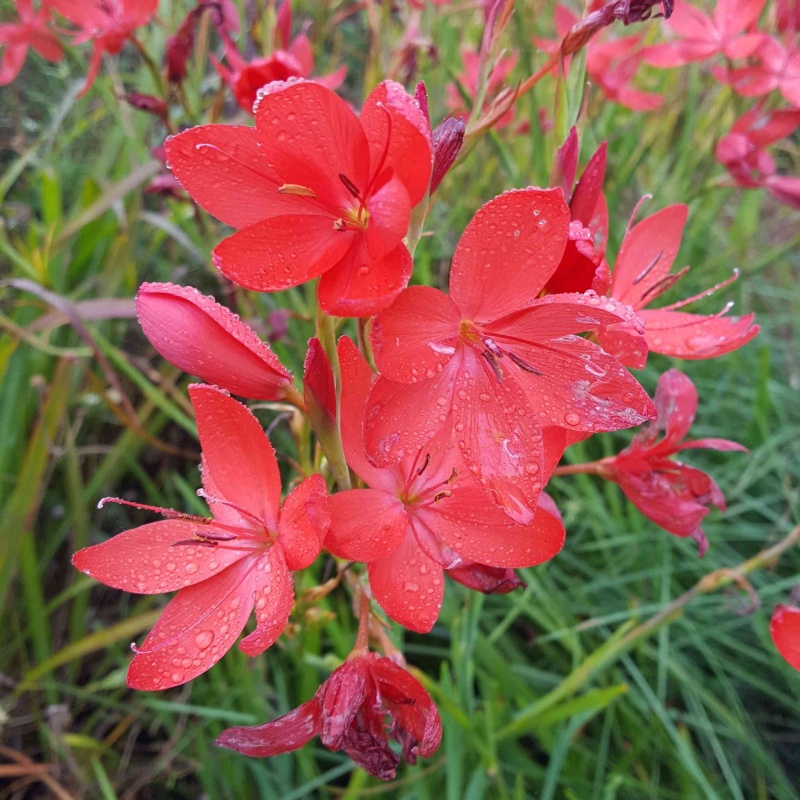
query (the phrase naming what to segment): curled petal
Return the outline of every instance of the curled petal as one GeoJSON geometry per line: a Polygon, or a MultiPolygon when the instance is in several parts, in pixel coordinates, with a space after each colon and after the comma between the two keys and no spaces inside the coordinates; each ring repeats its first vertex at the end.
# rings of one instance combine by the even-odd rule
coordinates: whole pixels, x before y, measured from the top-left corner
{"type": "Polygon", "coordinates": [[[236,727],[227,729],[217,738],[216,744],[253,757],[268,757],[296,750],[302,747],[321,732],[321,712],[320,705],[316,698],[312,699],[286,714],[270,722],[261,725],[236,727]]]}
{"type": "Polygon", "coordinates": [[[286,498],[281,509],[278,526],[279,542],[285,555],[288,568],[294,570],[306,569],[316,558],[330,526],[327,489],[325,482],[321,475],[314,474],[298,485],[286,498]]]}

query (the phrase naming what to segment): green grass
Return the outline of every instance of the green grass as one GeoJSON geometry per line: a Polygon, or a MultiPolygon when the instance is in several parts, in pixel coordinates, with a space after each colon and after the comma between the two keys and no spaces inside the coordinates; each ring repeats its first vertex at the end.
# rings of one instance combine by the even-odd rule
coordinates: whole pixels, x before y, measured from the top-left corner
{"type": "MultiPolygon", "coordinates": [[[[133,320],[108,303],[108,318],[86,322],[82,336],[21,279],[58,295],[62,310],[95,298],[130,298],[143,280],[171,280],[214,292],[259,326],[270,309],[286,304],[296,312],[289,339],[275,349],[298,371],[313,325],[305,290],[261,297],[223,286],[207,258],[223,227],[186,204],[141,195],[151,169],[148,149],[165,135],[151,119],[117,102],[115,82],[147,91],[152,77],[128,49],[84,99],[76,101],[85,52],[54,66],[31,56],[16,84],[1,90],[0,128],[11,145],[0,150],[0,271],[0,590],[2,618],[0,729],[4,746],[53,768],[50,775],[73,798],[351,798],[604,800],[797,798],[800,677],[777,656],[768,636],[769,611],[799,582],[800,553],[790,549],[777,565],[748,575],[762,607],[742,616],[748,597],[735,587],[697,596],[675,616],[649,631],[646,623],[710,571],[737,565],[780,540],[800,521],[799,262],[796,214],[764,195],[715,186],[714,141],[743,107],[699,69],[651,75],[669,99],[659,118],[632,113],[592,96],[582,130],[584,160],[601,140],[609,140],[610,253],[615,254],[636,199],[651,191],[650,211],[682,201],[692,209],[678,262],[694,265],[675,297],[701,290],[740,268],[742,280],[700,308],[715,310],[731,297],[740,312],[757,310],[763,333],[745,349],[721,359],[677,364],[696,382],[701,398],[694,435],[730,437],[748,446],[750,454],[691,453],[686,460],[710,470],[728,497],[728,512],[712,514],[705,528],[712,546],[701,562],[693,545],[656,528],[627,503],[618,488],[586,476],[556,478],[550,485],[568,527],[567,545],[554,562],[522,572],[528,589],[488,598],[449,584],[440,621],[429,636],[392,633],[441,709],[446,733],[440,752],[383,785],[315,743],[294,755],[256,761],[213,747],[214,737],[227,726],[265,721],[307,699],[354,642],[355,626],[345,592],[329,595],[318,620],[300,608],[294,634],[254,660],[233,649],[219,665],[187,686],[157,694],[131,692],[123,681],[133,639],[140,642],[166,598],[126,595],[98,585],[70,567],[73,551],[146,520],[143,514],[119,507],[94,510],[99,498],[111,494],[202,513],[192,416],[184,391],[189,379],[155,356],[133,320]]],[[[480,205],[505,188],[547,181],[546,138],[538,131],[519,136],[511,127],[491,135],[446,179],[418,252],[416,279],[441,284],[459,232],[480,205]]],[[[420,58],[436,120],[443,115],[444,82],[460,71],[459,46],[478,41],[479,16],[426,10],[422,25],[437,44],[439,63],[420,58]]],[[[361,14],[331,29],[324,4],[304,4],[329,41],[317,43],[322,69],[339,54],[351,68],[344,94],[359,101],[368,39],[361,14]]],[[[530,45],[531,34],[547,32],[532,3],[520,2],[505,39],[533,69],[544,60],[530,45]]],[[[580,448],[587,459],[614,453],[631,439],[623,432],[594,439],[580,448]]],[[[213,96],[213,84],[195,67],[186,89],[193,109],[213,96]]],[[[536,103],[547,102],[551,84],[520,100],[517,119],[536,121],[536,103]]],[[[36,797],[43,784],[0,784],[0,798],[36,797]]],[[[672,361],[655,355],[640,378],[649,391],[672,361]]],[[[382,4],[386,47],[403,33],[382,4]]],[[[182,14],[179,2],[162,3],[161,17],[174,28],[182,14]]],[[[326,564],[298,576],[299,591],[317,583],[326,564]]],[[[159,54],[165,33],[155,26],[142,39],[159,54]]],[[[284,448],[292,447],[284,422],[273,433],[284,448]]]]}

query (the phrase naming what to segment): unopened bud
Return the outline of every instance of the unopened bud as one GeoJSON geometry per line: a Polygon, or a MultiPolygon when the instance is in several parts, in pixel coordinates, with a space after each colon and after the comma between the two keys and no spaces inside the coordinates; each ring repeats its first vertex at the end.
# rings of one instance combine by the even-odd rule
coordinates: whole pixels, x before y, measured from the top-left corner
{"type": "Polygon", "coordinates": [[[465,133],[465,124],[462,119],[448,118],[443,121],[433,132],[432,136],[434,161],[430,186],[430,195],[434,192],[455,161],[462,147],[465,133]]]}

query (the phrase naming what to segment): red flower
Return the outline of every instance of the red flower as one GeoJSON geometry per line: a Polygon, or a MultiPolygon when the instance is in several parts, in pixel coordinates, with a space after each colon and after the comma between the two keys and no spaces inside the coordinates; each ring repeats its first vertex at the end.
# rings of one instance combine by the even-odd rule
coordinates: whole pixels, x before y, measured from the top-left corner
{"type": "Polygon", "coordinates": [[[18,76],[27,55],[28,49],[32,48],[44,58],[52,62],[60,61],[63,56],[63,51],[54,33],[46,27],[50,19],[49,11],[45,3],[38,11],[34,11],[32,0],[17,0],[16,5],[19,21],[15,23],[0,24],[0,49],[5,46],[0,65],[0,86],[9,84],[18,76]]]}
{"type": "Polygon", "coordinates": [[[648,351],[686,359],[705,359],[720,356],[741,347],[757,335],[760,326],[753,324],[754,314],[737,317],[726,317],[730,304],[716,314],[702,315],[683,312],[678,309],[725,286],[737,277],[737,273],[729,280],[696,296],[687,298],[660,309],[645,309],[653,300],[673,286],[686,273],[688,267],[673,275],[671,269],[678,251],[688,211],[685,205],[672,205],[650,216],[626,232],[612,275],[610,296],[634,308],[645,323],[644,336],[626,324],[617,324],[599,331],[599,340],[605,349],[629,367],[640,368],[646,363],[648,351]]]}
{"type": "Polygon", "coordinates": [[[680,37],[676,40],[646,48],[643,55],[646,63],[662,68],[678,67],[692,62],[705,60],[720,55],[728,59],[740,59],[751,56],[765,36],[759,32],[749,32],[758,19],[767,0],[718,0],[710,17],[689,3],[678,1],[667,24],[680,37]]]}
{"type": "Polygon", "coordinates": [[[788,48],[773,37],[763,34],[761,42],[753,55],[760,63],[756,66],[751,66],[725,71],[716,69],[715,76],[719,79],[730,84],[735,91],[745,97],[763,96],[775,90],[780,91],[786,101],[796,108],[800,108],[800,48],[788,48]]]}
{"type": "Polygon", "coordinates": [[[725,503],[722,493],[712,478],[700,470],[669,458],[682,450],[704,448],[722,451],[747,451],[742,445],[725,439],[706,439],[683,441],[694,420],[698,399],[696,389],[688,377],[676,369],[670,369],[659,378],[655,398],[659,418],[637,433],[630,445],[618,455],[601,461],[596,471],[606,479],[618,483],[627,497],[644,515],[669,532],[681,537],[689,536],[697,542],[701,557],[709,545],[700,525],[711,504],[724,511],[725,503]]]}
{"type": "Polygon", "coordinates": [[[235,642],[255,607],[257,628],[240,642],[240,649],[252,657],[264,651],[277,639],[288,621],[294,598],[291,570],[307,568],[319,553],[325,518],[325,484],[320,475],[314,475],[298,486],[280,507],[281,482],[274,451],[256,418],[246,408],[215,387],[194,384],[188,391],[196,411],[199,436],[203,451],[203,492],[214,518],[197,517],[157,508],[167,519],[126,531],[101,544],[81,550],[73,556],[74,566],[105,584],[134,593],[152,594],[179,590],[137,652],[128,670],[128,686],[148,690],[164,689],[184,683],[211,668],[235,642]]]}
{"type": "Polygon", "coordinates": [[[394,780],[400,759],[414,765],[417,757],[428,757],[436,751],[441,741],[442,729],[439,714],[430,696],[416,679],[390,659],[374,653],[361,653],[349,657],[320,687],[313,698],[284,716],[262,725],[230,728],[222,732],[216,743],[249,756],[266,757],[297,750],[318,734],[324,746],[333,751],[343,751],[367,772],[383,780],[394,780]],[[399,756],[389,745],[389,739],[395,740],[401,747],[399,756]]]}
{"type": "Polygon", "coordinates": [[[520,587],[525,588],[526,584],[519,578],[513,569],[493,567],[475,562],[464,561],[459,565],[446,570],[447,575],[457,582],[473,590],[488,594],[506,594],[520,587]]]}
{"type": "Polygon", "coordinates": [[[569,237],[570,214],[560,190],[527,189],[507,192],[486,204],[469,223],[455,250],[450,275],[450,297],[430,287],[408,287],[391,307],[376,318],[370,339],[382,376],[373,388],[365,424],[367,448],[375,463],[387,464],[415,453],[443,428],[452,430],[468,468],[506,513],[525,525],[531,521],[543,482],[542,426],[556,426],[586,433],[635,426],[655,414],[645,391],[615,359],[576,333],[623,320],[637,324],[629,308],[591,293],[538,296],[560,263],[569,237]]]}
{"type": "Polygon", "coordinates": [[[158,5],[158,0],[65,0],[49,0],[50,5],[63,16],[82,30],[75,35],[74,43],[79,44],[91,40],[93,44],[93,51],[85,84],[79,96],[85,94],[91,87],[98,73],[103,53],[118,54],[135,29],[147,24],[154,15],[158,5]]]}
{"type": "Polygon", "coordinates": [[[285,400],[301,405],[291,374],[253,330],[227,309],[193,288],[164,283],[145,283],[140,287],[136,300],[137,315],[144,332],[157,351],[166,359],[185,371],[243,397],[259,400],[285,400]]]}
{"type": "Polygon", "coordinates": [[[782,605],[778,605],[775,609],[770,623],[770,633],[775,646],[786,661],[796,670],[800,670],[800,608],[782,605]]]}
{"type": "MultiPolygon", "coordinates": [[[[541,494],[538,508],[529,525],[518,525],[498,509],[471,477],[457,448],[452,446],[450,430],[442,430],[432,441],[395,465],[377,469],[366,459],[362,434],[364,412],[373,374],[350,340],[343,337],[339,346],[343,385],[341,405],[342,440],[348,464],[370,488],[341,491],[330,498],[331,529],[325,545],[335,556],[368,563],[369,578],[374,598],[393,620],[417,632],[429,632],[438,617],[444,590],[443,570],[458,566],[464,560],[504,568],[536,565],[553,557],[563,546],[565,532],[554,502],[541,494]]],[[[552,470],[563,452],[563,437],[555,434],[546,469],[552,470]]]]}
{"type": "Polygon", "coordinates": [[[730,132],[721,138],[716,147],[716,159],[725,166],[736,183],[745,188],[765,188],[781,202],[800,209],[800,177],[778,175],[775,162],[766,151],[766,147],[792,134],[800,124],[800,111],[787,109],[764,111],[760,104],[747,112],[734,123],[730,132]]]}
{"type": "Polygon", "coordinates": [[[431,171],[430,125],[416,102],[399,84],[383,82],[368,97],[358,118],[334,92],[317,84],[305,81],[271,84],[263,90],[255,111],[256,128],[216,125],[198,127],[166,140],[172,170],[193,198],[211,214],[240,230],[214,248],[214,263],[235,283],[259,291],[278,291],[321,275],[319,298],[324,311],[341,316],[368,316],[389,305],[409,280],[412,268],[411,256],[402,241],[407,231],[411,210],[427,193],[431,171]]]}

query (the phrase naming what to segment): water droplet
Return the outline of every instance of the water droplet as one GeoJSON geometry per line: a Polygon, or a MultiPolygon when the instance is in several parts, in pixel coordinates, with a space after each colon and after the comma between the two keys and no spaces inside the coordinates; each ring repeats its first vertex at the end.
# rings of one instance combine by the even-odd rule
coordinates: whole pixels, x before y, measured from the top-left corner
{"type": "Polygon", "coordinates": [[[420,588],[416,582],[407,581],[404,585],[404,590],[408,592],[418,592],[420,588]]]}
{"type": "Polygon", "coordinates": [[[214,640],[214,632],[209,630],[198,632],[194,638],[194,642],[197,647],[202,650],[208,648],[214,640]]]}
{"type": "Polygon", "coordinates": [[[190,562],[185,565],[185,571],[190,574],[197,572],[199,566],[194,562],[190,562]]]}
{"type": "Polygon", "coordinates": [[[581,420],[580,415],[575,412],[569,412],[564,416],[564,420],[568,425],[573,426],[580,424],[581,420]]]}

